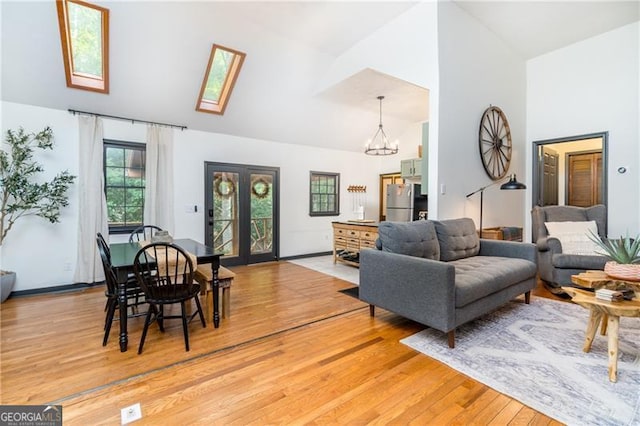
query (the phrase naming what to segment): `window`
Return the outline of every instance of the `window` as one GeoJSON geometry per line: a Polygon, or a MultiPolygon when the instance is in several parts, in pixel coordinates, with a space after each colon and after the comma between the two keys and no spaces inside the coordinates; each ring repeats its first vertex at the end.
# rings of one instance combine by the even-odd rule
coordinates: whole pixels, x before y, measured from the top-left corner
{"type": "Polygon", "coordinates": [[[80,0],[56,0],[58,17],[67,86],[75,88],[105,93],[109,93],[108,64],[109,10],[80,0]]]}
{"type": "Polygon", "coordinates": [[[310,216],[335,216],[339,215],[339,173],[311,172],[310,173],[310,216]]]}
{"type": "Polygon", "coordinates": [[[203,80],[199,97],[196,109],[198,111],[216,114],[223,114],[246,55],[244,53],[213,44],[206,72],[203,80]]]}
{"type": "Polygon", "coordinates": [[[104,140],[104,171],[109,230],[113,233],[126,233],[143,224],[145,180],[146,145],[139,143],[104,140]]]}

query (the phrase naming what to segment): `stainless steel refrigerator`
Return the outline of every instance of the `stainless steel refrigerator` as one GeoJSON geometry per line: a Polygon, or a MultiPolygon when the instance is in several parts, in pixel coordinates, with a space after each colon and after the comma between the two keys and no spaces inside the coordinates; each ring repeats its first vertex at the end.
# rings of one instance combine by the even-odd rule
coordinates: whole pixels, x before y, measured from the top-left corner
{"type": "Polygon", "coordinates": [[[391,184],[387,186],[386,205],[386,221],[405,222],[417,220],[423,217],[425,220],[428,208],[427,196],[420,193],[421,188],[420,184],[410,183],[404,184],[391,184]]]}

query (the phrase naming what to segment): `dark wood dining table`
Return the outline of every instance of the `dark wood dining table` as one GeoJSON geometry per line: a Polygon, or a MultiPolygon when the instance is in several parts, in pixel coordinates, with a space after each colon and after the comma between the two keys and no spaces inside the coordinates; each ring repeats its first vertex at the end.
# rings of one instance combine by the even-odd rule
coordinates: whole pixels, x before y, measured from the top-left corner
{"type": "MultiPolygon", "coordinates": [[[[120,328],[120,335],[119,339],[121,352],[127,351],[128,343],[127,318],[128,301],[127,297],[126,284],[128,275],[134,271],[133,267],[135,256],[141,248],[140,243],[134,242],[132,243],[114,243],[110,245],[112,267],[114,268],[118,282],[118,289],[120,328]]],[[[173,243],[188,252],[196,256],[198,264],[211,264],[213,277],[212,289],[213,291],[213,323],[215,328],[219,327],[220,318],[219,307],[219,287],[218,272],[220,265],[220,261],[221,253],[216,253],[213,248],[191,239],[175,239],[173,243]]]]}

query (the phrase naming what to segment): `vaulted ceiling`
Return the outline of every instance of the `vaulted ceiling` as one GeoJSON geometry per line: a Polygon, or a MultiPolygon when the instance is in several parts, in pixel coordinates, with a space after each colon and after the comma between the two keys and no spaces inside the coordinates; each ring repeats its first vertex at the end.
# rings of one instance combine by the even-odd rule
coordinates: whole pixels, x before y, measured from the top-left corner
{"type": "MultiPolygon", "coordinates": [[[[401,135],[408,126],[428,119],[428,90],[367,68],[330,87],[320,87],[319,83],[336,58],[401,14],[410,13],[416,2],[383,1],[365,2],[229,2],[213,1],[171,2],[93,1],[110,9],[110,95],[105,95],[66,88],[54,1],[3,1],[1,5],[2,25],[2,100],[60,109],[70,108],[155,121],[186,125],[192,129],[283,142],[359,151],[378,126],[378,95],[385,95],[384,118],[385,128],[394,135],[401,135]],[[195,105],[211,46],[214,42],[245,52],[247,57],[225,114],[220,116],[196,112],[195,105]]],[[[533,57],[640,19],[638,1],[558,2],[510,2],[456,1],[458,5],[493,31],[525,59],[533,57]]]]}

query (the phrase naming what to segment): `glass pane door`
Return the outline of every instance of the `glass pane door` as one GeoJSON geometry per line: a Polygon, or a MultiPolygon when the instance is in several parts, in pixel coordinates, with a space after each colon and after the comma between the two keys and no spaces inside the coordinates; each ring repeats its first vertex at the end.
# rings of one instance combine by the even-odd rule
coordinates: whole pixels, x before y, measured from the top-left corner
{"type": "Polygon", "coordinates": [[[205,229],[205,243],[214,247],[216,251],[224,254],[220,261],[226,266],[246,264],[277,260],[278,254],[278,228],[278,169],[274,168],[206,162],[205,197],[206,208],[205,229]]]}
{"type": "Polygon", "coordinates": [[[268,253],[272,252],[273,242],[273,176],[269,174],[263,174],[253,173],[250,175],[251,187],[251,199],[250,203],[251,209],[251,242],[250,253],[251,255],[268,253]]]}
{"type": "Polygon", "coordinates": [[[216,251],[223,253],[225,257],[239,256],[239,240],[240,236],[239,229],[239,201],[240,177],[239,173],[225,172],[213,172],[213,192],[212,196],[213,202],[213,245],[216,251]]]}

